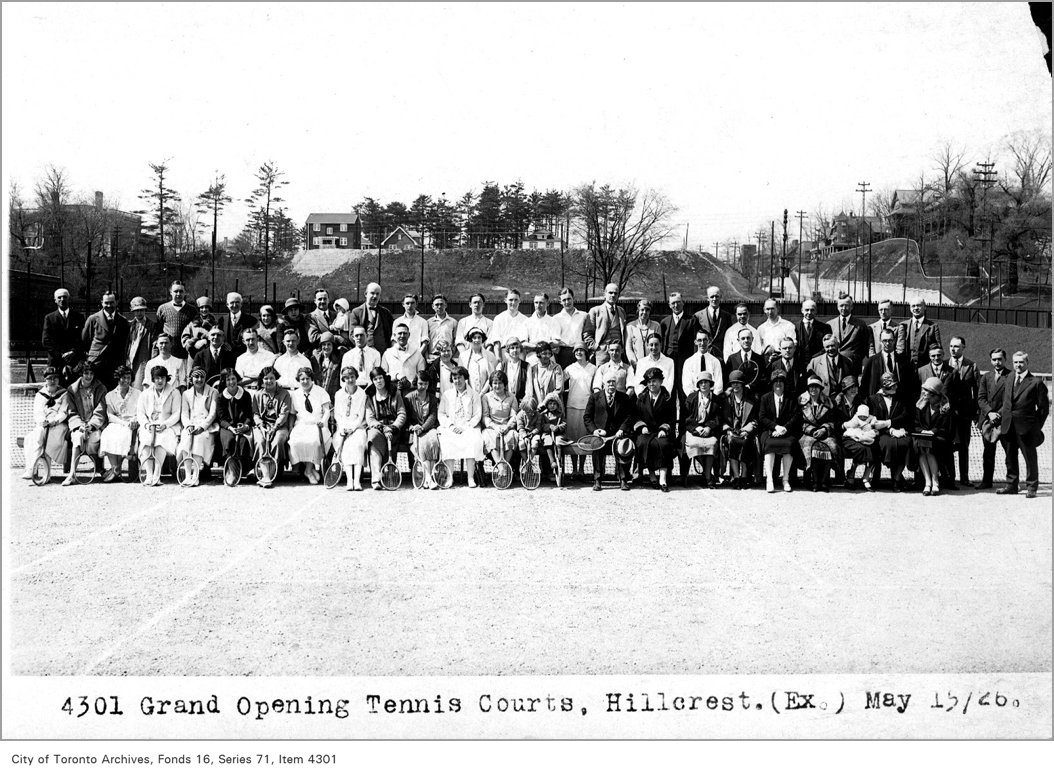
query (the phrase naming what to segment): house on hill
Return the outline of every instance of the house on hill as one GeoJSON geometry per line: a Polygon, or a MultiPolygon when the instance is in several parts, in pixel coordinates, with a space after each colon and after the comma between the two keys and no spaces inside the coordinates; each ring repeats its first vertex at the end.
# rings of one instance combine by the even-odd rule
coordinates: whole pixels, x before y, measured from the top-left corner
{"type": "Polygon", "coordinates": [[[382,249],[393,251],[402,251],[415,250],[421,248],[422,242],[422,237],[420,232],[409,230],[400,225],[385,237],[381,244],[382,249]]]}
{"type": "Polygon", "coordinates": [[[522,239],[521,248],[525,250],[552,249],[559,249],[561,244],[560,239],[554,235],[552,231],[537,230],[522,239]]]}
{"type": "Polygon", "coordinates": [[[842,211],[832,219],[832,228],[831,245],[835,251],[856,246],[858,242],[863,243],[875,242],[889,237],[888,228],[880,216],[856,216],[852,211],[848,214],[842,211]]]}
{"type": "Polygon", "coordinates": [[[311,213],[307,218],[305,227],[306,241],[305,245],[307,250],[323,248],[341,248],[358,249],[362,247],[362,231],[361,220],[356,212],[349,213],[311,213]]]}

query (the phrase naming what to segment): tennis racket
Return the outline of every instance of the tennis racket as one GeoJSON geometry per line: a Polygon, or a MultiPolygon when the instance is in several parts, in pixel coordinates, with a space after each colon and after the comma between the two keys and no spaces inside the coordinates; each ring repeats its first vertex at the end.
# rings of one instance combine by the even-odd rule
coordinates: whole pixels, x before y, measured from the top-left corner
{"type": "Polygon", "coordinates": [[[177,467],[176,474],[177,481],[181,487],[190,487],[197,484],[199,473],[197,464],[192,455],[188,455],[179,462],[177,467]]]}
{"type": "MultiPolygon", "coordinates": [[[[232,452],[225,461],[223,471],[223,481],[226,486],[233,488],[239,484],[242,476],[242,464],[240,459],[244,437],[242,434],[236,434],[232,443],[232,452]]],[[[244,425],[238,425],[239,429],[244,425]]]]}
{"type": "Polygon", "coordinates": [[[157,433],[155,429],[155,425],[148,425],[151,435],[150,450],[148,454],[141,463],[139,469],[139,477],[141,484],[148,486],[155,483],[160,473],[159,472],[158,464],[154,455],[154,450],[156,446],[157,433]]]}
{"type": "Polygon", "coordinates": [[[505,444],[504,435],[498,435],[496,443],[499,459],[494,465],[492,471],[492,481],[495,487],[502,490],[508,489],[511,485],[513,480],[513,470],[511,465],[505,458],[505,444]]]}
{"type": "Polygon", "coordinates": [[[557,489],[562,486],[563,472],[563,453],[560,448],[563,446],[570,445],[571,442],[561,436],[559,438],[555,433],[555,429],[550,430],[554,448],[554,471],[557,489]]]}
{"type": "Polygon", "coordinates": [[[85,485],[90,484],[95,480],[97,472],[95,458],[85,453],[87,442],[87,433],[82,433],[81,446],[81,451],[76,464],[74,476],[77,483],[85,485]]]}
{"type": "Polygon", "coordinates": [[[534,455],[532,448],[532,438],[528,437],[526,443],[526,455],[522,461],[520,471],[520,478],[523,488],[530,490],[534,490],[539,487],[541,480],[541,474],[538,457],[534,455]]]}
{"type": "Polygon", "coordinates": [[[343,473],[343,467],[341,463],[341,457],[343,444],[347,436],[341,435],[339,438],[339,443],[335,444],[334,451],[330,465],[326,469],[324,476],[324,484],[327,489],[333,489],[340,483],[343,473]]]}
{"type": "Polygon", "coordinates": [[[750,359],[745,359],[738,369],[743,374],[743,383],[744,387],[751,387],[756,381],[760,373],[760,368],[754,360],[750,359]]]}
{"type": "Polygon", "coordinates": [[[420,441],[419,434],[415,434],[413,447],[414,461],[411,472],[411,478],[414,489],[420,490],[424,487],[426,480],[426,476],[424,462],[421,456],[419,445],[420,441]]]}
{"type": "Polygon", "coordinates": [[[386,490],[397,490],[401,485],[402,481],[402,477],[394,461],[394,456],[392,448],[392,439],[390,435],[387,438],[388,454],[386,463],[381,467],[381,486],[386,490]]]}
{"type": "Polygon", "coordinates": [[[271,455],[271,447],[270,443],[271,437],[268,430],[264,429],[262,444],[260,448],[261,455],[255,466],[255,470],[258,481],[261,485],[270,486],[274,481],[277,475],[277,463],[271,455]]]}
{"type": "Polygon", "coordinates": [[[578,439],[574,444],[578,449],[585,451],[595,451],[600,449],[615,439],[614,435],[603,437],[595,435],[586,435],[578,439]]]}
{"type": "Polygon", "coordinates": [[[46,454],[46,448],[49,435],[51,429],[51,425],[45,423],[40,444],[41,455],[35,460],[31,469],[31,475],[33,484],[40,486],[47,484],[51,478],[52,470],[50,457],[46,454]]]}
{"type": "Polygon", "coordinates": [[[441,456],[436,463],[432,473],[432,478],[437,487],[441,489],[449,488],[452,484],[452,475],[449,467],[441,456]]]}

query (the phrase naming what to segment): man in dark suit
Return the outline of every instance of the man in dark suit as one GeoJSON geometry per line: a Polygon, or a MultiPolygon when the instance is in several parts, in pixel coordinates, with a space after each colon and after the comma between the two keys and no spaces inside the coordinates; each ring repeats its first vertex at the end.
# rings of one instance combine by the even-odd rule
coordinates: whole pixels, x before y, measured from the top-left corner
{"type": "MultiPolygon", "coordinates": [[[[632,433],[633,400],[627,393],[616,390],[617,378],[613,372],[604,376],[603,389],[592,393],[587,403],[584,415],[584,422],[587,433],[603,437],[613,437],[617,440],[632,433]]],[[[609,441],[600,449],[593,452],[592,457],[594,479],[593,490],[600,492],[606,455],[612,453],[613,441],[609,441]]],[[[628,473],[629,465],[616,457],[616,476],[623,491],[629,490],[628,473]]]]}
{"type": "Polygon", "coordinates": [[[784,376],[785,388],[788,396],[796,398],[806,391],[806,368],[808,361],[799,355],[795,341],[787,337],[780,342],[779,357],[773,360],[769,367],[771,380],[771,375],[780,372],[784,376]]]}
{"type": "Polygon", "coordinates": [[[195,354],[193,360],[193,366],[202,368],[205,372],[206,382],[222,390],[224,383],[219,381],[219,374],[225,368],[234,368],[236,357],[224,342],[224,332],[218,325],[214,325],[208,332],[208,345],[195,354]]]}
{"type": "Polygon", "coordinates": [[[814,374],[821,379],[826,392],[833,396],[841,391],[841,382],[847,376],[853,374],[852,364],[848,357],[839,352],[838,342],[832,333],[824,337],[824,353],[813,358],[807,366],[807,374],[814,374]]]}
{"type": "Polygon", "coordinates": [[[969,450],[973,424],[977,416],[979,377],[976,364],[963,355],[966,345],[965,339],[955,335],[949,342],[949,351],[950,355],[947,365],[954,373],[946,391],[953,410],[953,446],[958,453],[959,484],[970,485],[968,468],[969,450]]]}
{"type": "Polygon", "coordinates": [[[682,297],[678,291],[669,295],[669,303],[671,314],[662,318],[659,323],[662,340],[662,353],[674,360],[676,381],[679,382],[684,361],[695,352],[695,338],[697,327],[695,317],[684,312],[684,305],[682,297]]]}
{"type": "Polygon", "coordinates": [[[127,347],[129,328],[129,321],[117,313],[117,297],[111,291],[102,296],[102,309],[86,319],[82,335],[82,342],[87,351],[86,357],[94,366],[97,379],[109,390],[116,386],[114,372],[118,366],[124,364],[127,347]]]}
{"type": "Polygon", "coordinates": [[[1018,450],[1024,455],[1026,467],[1026,498],[1036,498],[1038,488],[1038,465],[1037,448],[1044,441],[1042,429],[1049,413],[1049,397],[1046,383],[1028,371],[1028,354],[1019,350],[1013,357],[1014,372],[1004,386],[1004,398],[1001,410],[1000,435],[1006,453],[1007,469],[1007,485],[996,493],[1003,494],[1016,494],[1018,490],[1019,475],[1018,450]]]}
{"type": "Polygon", "coordinates": [[[729,356],[725,362],[724,373],[724,380],[728,384],[730,375],[734,371],[741,371],[745,392],[756,401],[769,387],[769,368],[764,357],[752,349],[754,336],[750,329],[744,329],[739,332],[738,341],[740,349],[729,356]]]}
{"type": "Polygon", "coordinates": [[[1006,383],[1011,372],[1006,366],[1007,351],[996,347],[990,354],[992,369],[979,378],[977,402],[978,418],[977,425],[982,434],[982,480],[975,486],[979,489],[991,489],[993,484],[996,449],[999,441],[999,427],[1006,383]]]}
{"type": "Polygon", "coordinates": [[[881,338],[881,334],[884,330],[889,329],[893,331],[895,344],[901,332],[901,325],[892,320],[892,307],[891,300],[885,299],[880,301],[877,308],[879,315],[879,320],[869,325],[872,335],[872,339],[870,345],[869,354],[874,354],[882,350],[881,338]]]}
{"type": "MultiPolygon", "coordinates": [[[[335,309],[331,307],[328,291],[324,288],[320,288],[315,290],[314,299],[315,308],[307,317],[308,323],[316,329],[320,340],[322,333],[329,332],[332,334],[330,326],[336,318],[336,313],[335,309]]],[[[336,338],[334,338],[334,342],[339,347],[336,338]]]]}
{"type": "Polygon", "coordinates": [[[895,352],[897,334],[892,328],[888,328],[881,333],[879,351],[865,361],[862,371],[860,387],[864,398],[877,394],[881,389],[881,379],[883,374],[891,372],[898,382],[898,398],[906,403],[913,403],[919,389],[915,374],[917,369],[906,356],[895,352]]]}
{"type": "MultiPolygon", "coordinates": [[[[928,350],[929,363],[917,368],[917,381],[921,383],[932,377],[938,378],[944,387],[944,392],[948,393],[952,386],[954,371],[945,362],[943,349],[938,343],[932,342],[928,350]]],[[[950,465],[951,451],[942,453],[939,464],[941,486],[955,491],[958,487],[954,479],[954,470],[950,465]]]]}
{"type": "Polygon", "coordinates": [[[925,317],[926,309],[926,302],[920,298],[916,298],[911,302],[910,307],[912,317],[902,322],[900,331],[897,341],[897,352],[906,353],[916,367],[924,366],[928,360],[928,352],[930,345],[935,343],[942,346],[940,331],[937,325],[925,317]]]}
{"type": "Polygon", "coordinates": [[[720,309],[721,299],[721,290],[716,286],[710,286],[707,291],[709,307],[695,313],[694,317],[698,327],[706,331],[711,341],[711,347],[716,344],[718,348],[715,354],[720,360],[723,356],[720,349],[726,332],[733,322],[732,314],[720,309]]]}
{"type": "Polygon", "coordinates": [[[831,333],[831,327],[826,323],[816,318],[817,305],[812,299],[803,300],[801,307],[802,318],[795,326],[797,345],[797,355],[806,363],[823,352],[823,338],[831,333]]]}
{"type": "Polygon", "coordinates": [[[837,299],[838,315],[830,321],[831,331],[838,345],[839,352],[851,361],[853,375],[859,376],[864,361],[868,356],[871,340],[871,331],[863,321],[852,315],[854,303],[852,297],[844,294],[837,299]]]}
{"type": "Polygon", "coordinates": [[[47,354],[48,364],[59,370],[64,385],[69,385],[76,377],[72,369],[83,357],[82,334],[85,322],[83,314],[70,308],[70,292],[64,288],[59,288],[54,293],[54,300],[57,310],[45,316],[42,334],[42,345],[47,354]]]}
{"type": "Polygon", "coordinates": [[[228,313],[217,318],[216,324],[223,332],[223,342],[232,352],[235,359],[246,351],[242,335],[245,329],[254,328],[258,325],[258,320],[250,314],[242,310],[243,299],[240,293],[230,292],[226,296],[228,313]]]}
{"type": "Polygon", "coordinates": [[[384,351],[390,346],[394,322],[391,312],[379,305],[381,286],[376,283],[370,283],[366,290],[366,302],[351,310],[351,327],[362,326],[367,331],[367,345],[371,346],[383,355],[384,351]]]}

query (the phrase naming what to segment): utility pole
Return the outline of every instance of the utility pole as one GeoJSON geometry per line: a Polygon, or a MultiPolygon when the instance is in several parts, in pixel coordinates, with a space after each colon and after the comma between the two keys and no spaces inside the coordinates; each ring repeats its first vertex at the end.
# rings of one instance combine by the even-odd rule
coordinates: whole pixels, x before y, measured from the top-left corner
{"type": "Polygon", "coordinates": [[[788,232],[787,228],[788,224],[788,210],[784,208],[783,217],[782,245],[780,269],[780,285],[781,287],[780,294],[782,300],[785,290],[786,263],[788,232]]]}
{"type": "Polygon", "coordinates": [[[868,303],[872,303],[872,280],[873,258],[873,253],[872,249],[873,237],[872,228],[870,222],[868,224],[869,236],[868,249],[868,269],[867,273],[868,289],[868,303]]]}
{"type": "Polygon", "coordinates": [[[859,182],[856,191],[862,193],[862,200],[861,217],[866,216],[866,194],[870,191],[869,182],[865,181],[863,182],[859,182]]]}
{"type": "Polygon", "coordinates": [[[992,286],[993,257],[991,224],[988,220],[987,197],[988,191],[995,182],[996,173],[994,169],[995,164],[991,162],[980,162],[973,171],[975,181],[982,186],[982,212],[981,237],[975,239],[980,240],[982,247],[982,258],[983,260],[986,244],[988,248],[987,305],[989,312],[992,307],[992,286]],[[985,231],[986,224],[988,228],[987,238],[985,231]]]}
{"type": "Polygon", "coordinates": [[[114,262],[113,275],[113,285],[111,290],[121,298],[118,292],[119,269],[118,264],[119,258],[118,254],[119,240],[119,228],[115,226],[112,231],[111,249],[114,262]]]}
{"type": "Polygon", "coordinates": [[[560,238],[560,254],[561,274],[560,287],[566,286],[565,279],[564,248],[565,248],[564,238],[565,232],[563,223],[559,224],[560,238]]]}
{"type": "Polygon", "coordinates": [[[774,220],[770,220],[770,241],[769,239],[770,252],[769,256],[770,263],[769,284],[766,293],[771,296],[773,292],[774,262],[775,250],[775,225],[774,220]]]}
{"type": "Polygon", "coordinates": [[[738,241],[734,239],[733,244],[732,265],[734,269],[738,255],[738,241]]]}
{"type": "Polygon", "coordinates": [[[799,276],[798,283],[798,300],[801,301],[801,292],[803,277],[802,271],[803,241],[803,223],[807,212],[800,210],[795,213],[799,220],[799,241],[798,249],[799,253],[798,266],[798,272],[799,276]]]}
{"type": "MultiPolygon", "coordinates": [[[[761,259],[763,255],[763,245],[765,242],[765,234],[763,228],[759,228],[758,232],[756,233],[756,237],[758,245],[757,256],[757,264],[759,268],[761,259]]],[[[758,269],[759,274],[761,269],[758,269]]]]}
{"type": "Polygon", "coordinates": [[[684,251],[688,251],[688,245],[689,233],[690,223],[686,223],[686,227],[684,243],[684,251]]]}

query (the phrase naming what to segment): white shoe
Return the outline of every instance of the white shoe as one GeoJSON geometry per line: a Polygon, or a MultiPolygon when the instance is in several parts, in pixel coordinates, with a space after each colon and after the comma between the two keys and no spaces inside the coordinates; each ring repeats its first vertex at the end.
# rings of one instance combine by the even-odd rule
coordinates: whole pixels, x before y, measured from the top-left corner
{"type": "Polygon", "coordinates": [[[784,480],[783,483],[783,491],[786,492],[791,492],[792,490],[790,482],[788,480],[784,480]]]}
{"type": "Polygon", "coordinates": [[[775,489],[773,481],[770,476],[766,481],[766,491],[769,493],[774,493],[775,489]]]}
{"type": "Polygon", "coordinates": [[[470,477],[468,480],[468,488],[477,488],[478,484],[475,482],[474,478],[470,477]]]}

